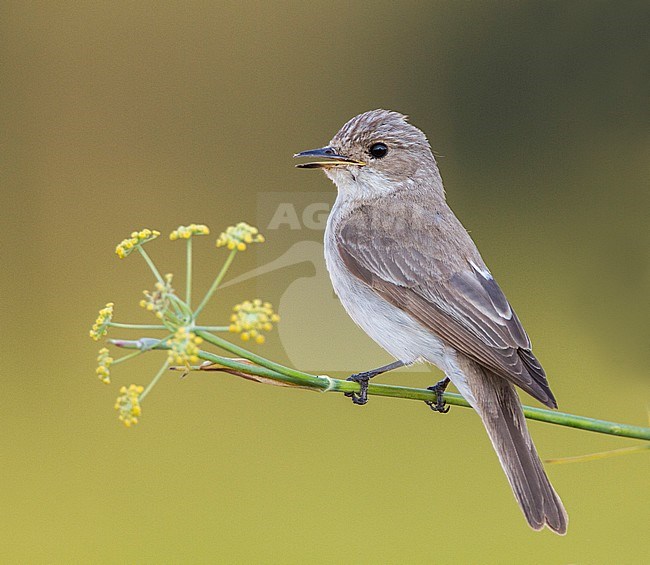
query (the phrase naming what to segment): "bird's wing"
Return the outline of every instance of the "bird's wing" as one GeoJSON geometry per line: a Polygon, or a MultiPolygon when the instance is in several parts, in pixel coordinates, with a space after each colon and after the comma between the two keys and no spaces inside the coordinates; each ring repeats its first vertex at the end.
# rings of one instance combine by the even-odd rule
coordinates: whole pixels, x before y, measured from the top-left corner
{"type": "Polygon", "coordinates": [[[390,214],[377,214],[373,206],[360,206],[342,220],[335,232],[338,250],[343,261],[351,272],[386,300],[406,312],[454,348],[496,374],[512,382],[549,407],[557,407],[544,371],[532,352],[528,336],[499,286],[486,269],[469,236],[455,219],[451,223],[438,213],[408,201],[396,199],[391,202],[390,214]]]}

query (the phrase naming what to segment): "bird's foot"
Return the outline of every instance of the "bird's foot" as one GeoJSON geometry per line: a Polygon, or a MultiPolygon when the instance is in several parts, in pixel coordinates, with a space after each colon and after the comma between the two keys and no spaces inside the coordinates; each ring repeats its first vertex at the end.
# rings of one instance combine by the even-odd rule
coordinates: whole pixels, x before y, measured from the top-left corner
{"type": "Polygon", "coordinates": [[[345,393],[345,396],[352,398],[354,404],[363,405],[367,403],[368,399],[368,383],[371,378],[384,373],[404,366],[406,364],[402,361],[398,360],[387,365],[367,371],[354,374],[347,378],[347,380],[359,383],[361,391],[345,393]]]}
{"type": "Polygon", "coordinates": [[[446,389],[451,379],[447,378],[444,378],[434,385],[426,389],[430,390],[436,393],[436,401],[425,401],[425,405],[426,404],[434,411],[442,413],[447,413],[451,408],[447,406],[443,396],[446,389]]]}
{"type": "Polygon", "coordinates": [[[378,374],[374,371],[367,371],[351,375],[345,380],[356,382],[360,385],[360,392],[352,392],[344,393],[345,396],[351,398],[354,404],[359,405],[365,405],[368,401],[368,386],[369,380],[378,374]]]}

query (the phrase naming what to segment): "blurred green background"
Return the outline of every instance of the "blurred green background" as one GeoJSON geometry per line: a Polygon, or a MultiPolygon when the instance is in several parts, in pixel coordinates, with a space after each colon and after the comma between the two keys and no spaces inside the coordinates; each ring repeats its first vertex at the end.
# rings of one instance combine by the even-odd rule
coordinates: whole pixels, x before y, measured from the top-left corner
{"type": "MultiPolygon", "coordinates": [[[[317,202],[335,189],[323,175],[293,169],[292,153],[324,144],[353,114],[379,107],[403,111],[428,135],[439,160],[450,203],[471,233],[529,332],[563,411],[644,425],[648,423],[649,157],[649,4],[645,2],[331,2],[327,3],[121,2],[3,3],[1,10],[2,202],[2,411],[1,562],[10,563],[648,563],[649,460],[645,454],[547,468],[572,518],[566,538],[528,530],[476,415],[459,407],[443,418],[416,403],[376,398],[361,410],[341,397],[267,387],[220,375],[167,376],[147,399],[141,424],[129,431],[119,424],[112,406],[120,384],[147,383],[163,357],[155,354],[115,369],[110,388],[93,376],[97,346],[86,335],[98,309],[112,299],[119,321],[150,321],[136,303],[153,281],[137,256],[120,262],[112,252],[116,243],[137,227],[156,227],[166,233],[180,224],[207,222],[215,234],[235,221],[261,222],[260,203],[272,192],[313,192],[317,202]]],[[[530,427],[542,457],[562,457],[635,445],[632,441],[533,423],[530,427]]],[[[287,285],[323,267],[297,264],[226,290],[208,312],[216,323],[226,318],[233,303],[259,295],[278,304],[287,285]]],[[[330,326],[319,311],[305,327],[304,350],[336,362],[331,332],[357,348],[364,364],[374,345],[350,322],[330,326]]],[[[247,272],[305,239],[318,241],[320,232],[276,230],[265,246],[238,257],[231,276],[247,272]]],[[[196,242],[197,296],[210,281],[223,256],[211,237],[196,242]]],[[[182,246],[160,239],[148,247],[161,269],[182,275],[182,246]]],[[[383,381],[429,386],[438,373],[387,374],[383,381]]],[[[281,362],[290,362],[277,332],[258,351],[281,362]]],[[[314,304],[332,299],[328,287],[313,293],[314,304]]],[[[377,365],[388,358],[377,350],[377,365]]]]}

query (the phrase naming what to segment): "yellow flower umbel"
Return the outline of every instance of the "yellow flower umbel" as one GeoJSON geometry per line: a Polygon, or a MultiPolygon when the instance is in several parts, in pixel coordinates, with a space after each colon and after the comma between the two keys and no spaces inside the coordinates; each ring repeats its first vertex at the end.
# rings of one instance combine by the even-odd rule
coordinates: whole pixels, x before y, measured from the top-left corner
{"type": "Polygon", "coordinates": [[[188,226],[180,226],[175,230],[170,233],[169,238],[173,241],[179,239],[188,239],[195,235],[206,235],[210,234],[209,229],[206,225],[196,224],[191,224],[188,226]]]}
{"type": "Polygon", "coordinates": [[[94,340],[97,341],[105,335],[106,335],[108,328],[113,316],[113,309],[114,303],[107,303],[105,307],[99,311],[98,316],[89,333],[90,337],[94,340]]]}
{"type": "Polygon", "coordinates": [[[260,332],[265,331],[271,331],[274,323],[279,322],[279,316],[273,311],[272,306],[269,302],[262,302],[259,298],[252,301],[246,301],[233,307],[234,312],[231,317],[231,323],[228,330],[233,333],[239,333],[242,340],[246,341],[253,339],[256,343],[261,344],[265,342],[265,336],[260,332]]]}
{"type": "Polygon", "coordinates": [[[98,363],[98,367],[96,369],[96,373],[102,383],[106,384],[110,384],[110,367],[114,360],[109,354],[109,350],[105,347],[99,350],[99,354],[97,358],[98,363]]]}
{"type": "Polygon", "coordinates": [[[153,313],[160,319],[164,318],[171,305],[171,300],[170,296],[174,294],[174,290],[171,283],[172,283],[173,274],[166,274],[164,278],[164,283],[156,282],[154,287],[155,289],[153,292],[143,291],[145,298],[140,301],[140,306],[153,313]]]}
{"type": "Polygon", "coordinates": [[[199,345],[203,342],[202,338],[197,336],[185,327],[180,327],[176,332],[173,338],[166,343],[171,347],[168,353],[168,358],[170,363],[188,366],[192,363],[197,363],[199,359],[198,355],[199,351],[199,345]]]}
{"type": "Polygon", "coordinates": [[[142,386],[131,384],[128,388],[124,386],[120,389],[120,396],[116,399],[115,409],[119,412],[118,419],[123,422],[127,428],[138,423],[138,418],[141,414],[141,406],[139,400],[140,396],[144,390],[142,386]]]}
{"type": "Polygon", "coordinates": [[[145,243],[158,237],[161,233],[156,230],[145,229],[132,232],[131,237],[123,240],[122,242],[118,244],[115,251],[119,258],[125,258],[135,249],[145,243]]]}
{"type": "MultiPolygon", "coordinates": [[[[239,252],[248,249],[249,245],[266,241],[258,229],[243,222],[228,227],[217,239],[216,247],[227,247],[230,251],[223,256],[223,263],[218,269],[210,286],[196,306],[192,302],[193,246],[195,236],[211,234],[207,225],[193,223],[179,226],[168,235],[170,240],[185,240],[185,287],[174,288],[171,274],[163,275],[142,245],[160,236],[160,232],[150,229],[137,230],[117,245],[115,252],[121,259],[135,252],[146,263],[154,277],[150,291],[144,291],[140,305],[159,319],[153,323],[130,323],[113,321],[113,302],[101,309],[89,335],[95,340],[103,339],[109,329],[164,331],[160,338],[144,337],[137,339],[113,339],[109,342],[118,347],[134,351],[114,359],[108,348],[103,347],[98,351],[96,373],[100,381],[106,384],[112,383],[111,372],[118,365],[153,350],[166,350],[167,355],[155,376],[143,386],[133,384],[121,387],[115,405],[120,420],[127,428],[137,424],[141,416],[141,405],[150,392],[171,368],[187,372],[197,369],[202,357],[209,356],[203,349],[203,342],[243,355],[246,359],[257,358],[212,332],[231,332],[239,334],[242,340],[263,344],[266,334],[279,320],[270,303],[257,299],[244,302],[235,306],[228,325],[222,323],[205,325],[196,321],[214,295],[239,252]]],[[[178,286],[178,278],[173,281],[178,286]]]]}
{"type": "Polygon", "coordinates": [[[236,226],[229,226],[226,231],[221,233],[216,243],[217,247],[227,246],[228,249],[242,251],[246,250],[248,244],[255,243],[262,243],[266,240],[263,235],[259,233],[258,229],[243,222],[239,222],[236,226]]]}

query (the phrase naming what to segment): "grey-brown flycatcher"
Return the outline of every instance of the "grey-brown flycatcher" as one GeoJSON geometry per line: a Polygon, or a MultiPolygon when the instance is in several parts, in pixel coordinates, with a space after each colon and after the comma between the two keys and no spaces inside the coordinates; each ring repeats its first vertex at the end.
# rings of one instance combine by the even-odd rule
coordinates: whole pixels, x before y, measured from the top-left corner
{"type": "Polygon", "coordinates": [[[556,533],[566,534],[568,517],[560,499],[548,479],[528,431],[515,384],[550,408],[558,407],[541,366],[531,350],[530,341],[517,316],[485,264],[472,239],[447,204],[441,177],[427,138],[401,114],[381,109],[359,114],[344,125],[326,147],[299,153],[295,157],[314,157],[318,160],[297,165],[303,168],[321,168],[336,185],[339,193],[330,215],[325,234],[325,259],[334,289],[349,315],[368,335],[397,359],[389,365],[350,377],[361,384],[361,392],[352,396],[356,404],[366,403],[368,379],[382,372],[421,361],[433,363],[447,376],[433,388],[437,393],[439,402],[430,404],[435,410],[445,411],[442,393],[449,379],[480,416],[515,495],[530,526],[537,530],[547,526],[556,533]]]}

